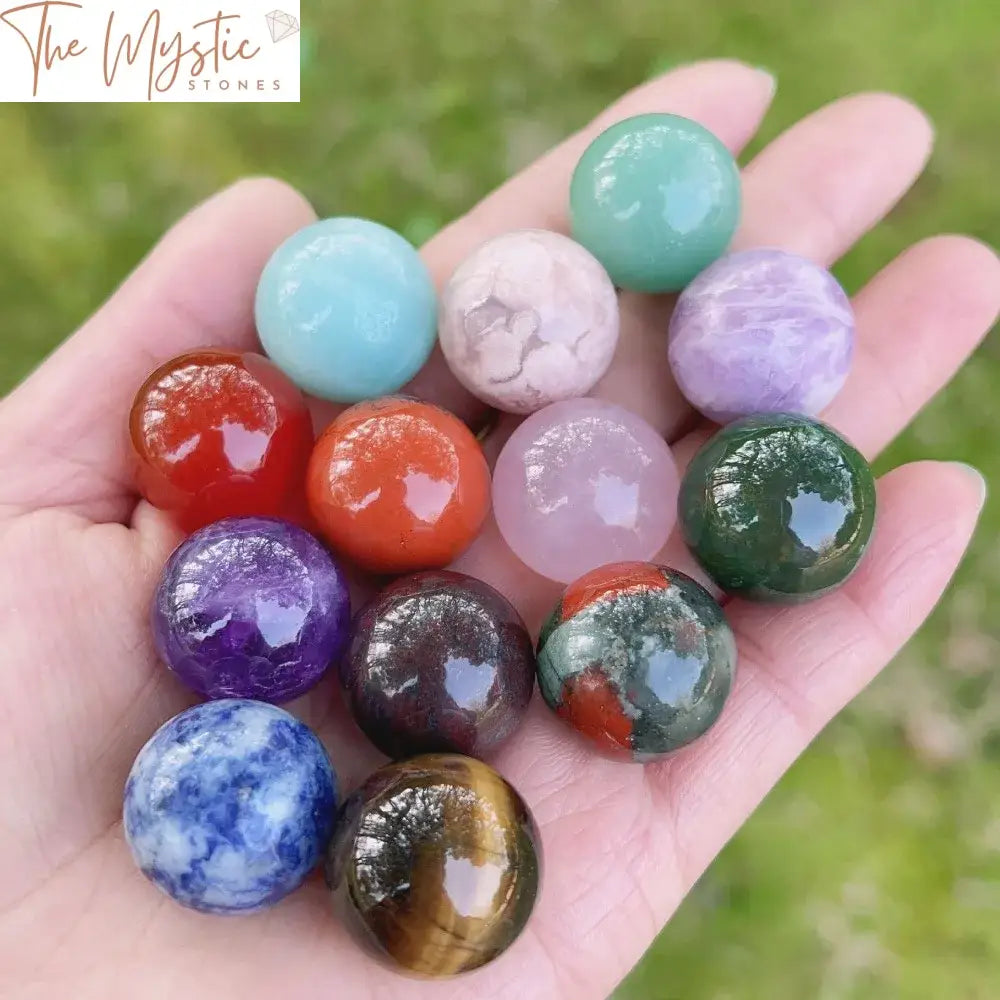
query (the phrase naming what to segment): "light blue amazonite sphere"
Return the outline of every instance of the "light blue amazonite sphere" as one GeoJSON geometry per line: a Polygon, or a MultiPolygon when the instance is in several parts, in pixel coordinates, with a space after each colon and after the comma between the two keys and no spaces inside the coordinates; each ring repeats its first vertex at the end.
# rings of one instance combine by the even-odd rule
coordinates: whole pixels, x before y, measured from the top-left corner
{"type": "Polygon", "coordinates": [[[696,122],[672,114],[652,113],[632,117],[609,127],[588,146],[575,169],[569,190],[572,237],[596,257],[618,287],[644,292],[678,291],[727,249],[740,218],[740,174],[731,154],[713,134],[696,122]]]}
{"type": "Polygon", "coordinates": [[[292,235],[274,253],[264,269],[257,289],[255,310],[258,333],[265,352],[300,387],[311,394],[337,402],[351,403],[395,392],[419,371],[433,348],[436,337],[437,308],[435,291],[428,269],[413,246],[393,230],[369,220],[339,216],[317,222],[292,235]]]}

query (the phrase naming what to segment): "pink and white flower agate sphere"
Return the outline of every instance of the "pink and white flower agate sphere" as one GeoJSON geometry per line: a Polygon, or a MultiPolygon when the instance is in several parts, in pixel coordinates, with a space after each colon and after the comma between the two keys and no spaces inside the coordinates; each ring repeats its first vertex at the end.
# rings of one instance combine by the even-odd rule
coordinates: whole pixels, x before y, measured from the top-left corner
{"type": "Polygon", "coordinates": [[[601,265],[587,250],[563,235],[545,230],[521,230],[501,235],[480,246],[458,267],[442,293],[439,320],[439,340],[444,356],[455,376],[470,392],[497,409],[524,415],[554,402],[584,395],[599,381],[611,362],[619,331],[618,302],[613,284],[601,265]]]}

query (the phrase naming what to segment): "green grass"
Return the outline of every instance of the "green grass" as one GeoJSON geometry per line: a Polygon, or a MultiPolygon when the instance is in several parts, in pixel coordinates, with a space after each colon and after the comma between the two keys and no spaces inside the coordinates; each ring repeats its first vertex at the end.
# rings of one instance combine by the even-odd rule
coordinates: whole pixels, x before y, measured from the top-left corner
{"type": "MultiPolygon", "coordinates": [[[[841,263],[837,272],[851,290],[913,240],[940,230],[968,232],[995,243],[1000,229],[996,181],[1000,150],[995,0],[957,0],[933,4],[902,0],[726,0],[700,4],[639,0],[603,4],[547,0],[330,0],[305,12],[307,63],[299,106],[0,106],[0,388],[9,388],[104,298],[172,220],[211,191],[245,173],[275,173],[300,186],[322,212],[374,216],[419,241],[642,77],[684,60],[713,55],[735,55],[777,72],[779,95],[761,138],[770,138],[801,115],[839,94],[863,88],[895,89],[919,101],[935,122],[940,143],[929,171],[905,203],[841,263]]],[[[1000,813],[996,804],[1000,738],[1000,685],[994,675],[1000,641],[994,602],[1000,599],[1000,569],[992,542],[1000,525],[1000,509],[988,504],[976,544],[946,602],[883,678],[818,741],[733,842],[619,993],[622,1000],[701,1000],[937,998],[983,1000],[996,996],[1000,973],[1000,813]]],[[[882,469],[916,456],[969,460],[998,482],[1000,451],[996,447],[998,344],[994,338],[879,463],[882,469]]]]}

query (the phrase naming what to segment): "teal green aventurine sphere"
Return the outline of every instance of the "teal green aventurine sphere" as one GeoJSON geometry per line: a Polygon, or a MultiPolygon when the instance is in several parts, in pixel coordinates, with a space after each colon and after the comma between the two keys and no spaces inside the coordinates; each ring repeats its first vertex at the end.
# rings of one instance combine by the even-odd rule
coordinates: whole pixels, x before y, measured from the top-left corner
{"type": "Polygon", "coordinates": [[[796,414],[767,414],[741,418],[718,431],[694,456],[682,481],[679,499],[679,519],[684,539],[702,566],[725,592],[751,599],[796,604],[819,596],[844,583],[858,566],[872,535],[876,510],[876,487],[869,465],[857,450],[824,423],[796,414]]]}
{"type": "Polygon", "coordinates": [[[573,174],[570,190],[570,213],[573,238],[590,251],[602,264],[618,287],[645,292],[676,292],[726,251],[740,218],[740,182],[737,164],[725,146],[700,124],[679,116],[654,113],[629,118],[608,128],[587,147],[573,174]]]}
{"type": "Polygon", "coordinates": [[[340,217],[319,221],[295,233],[276,250],[264,268],[256,293],[255,316],[260,341],[267,354],[300,388],[316,396],[338,402],[351,403],[396,392],[418,372],[428,357],[436,340],[437,302],[432,279],[417,251],[401,235],[371,220],[340,217]]]}

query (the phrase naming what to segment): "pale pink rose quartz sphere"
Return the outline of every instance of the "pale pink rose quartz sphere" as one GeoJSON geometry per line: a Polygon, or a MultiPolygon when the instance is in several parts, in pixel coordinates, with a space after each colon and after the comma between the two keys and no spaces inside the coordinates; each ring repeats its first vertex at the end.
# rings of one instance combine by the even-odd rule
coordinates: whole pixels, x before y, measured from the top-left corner
{"type": "Polygon", "coordinates": [[[664,439],[644,421],[621,407],[595,399],[576,399],[553,404],[527,418],[512,434],[496,462],[493,484],[493,503],[498,529],[514,554],[532,570],[555,581],[568,582],[597,567],[614,561],[641,561],[651,559],[667,541],[676,520],[678,475],[674,459],[664,439]]]}
{"type": "Polygon", "coordinates": [[[443,354],[456,377],[470,392],[496,409],[522,414],[533,412],[553,402],[585,395],[607,370],[615,350],[619,328],[618,302],[613,284],[601,265],[587,250],[563,235],[545,230],[521,230],[501,235],[480,246],[458,267],[442,293],[439,318],[439,338],[443,354]]]}

